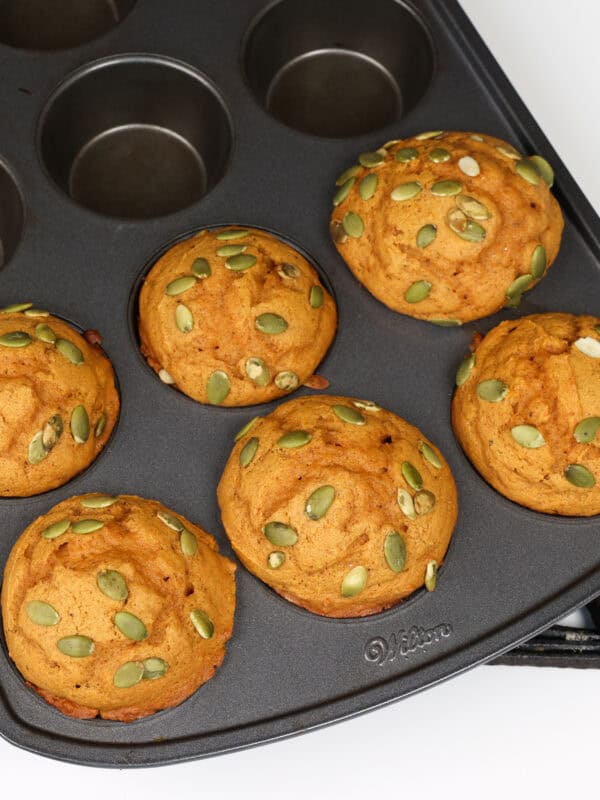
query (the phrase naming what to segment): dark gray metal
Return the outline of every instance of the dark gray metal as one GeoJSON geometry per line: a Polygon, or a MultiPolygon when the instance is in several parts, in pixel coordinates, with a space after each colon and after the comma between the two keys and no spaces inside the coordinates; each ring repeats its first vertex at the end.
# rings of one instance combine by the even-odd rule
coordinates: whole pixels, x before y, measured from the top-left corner
{"type": "MultiPolygon", "coordinates": [[[[245,78],[241,46],[266,0],[173,0],[140,0],[118,26],[83,47],[43,54],[0,48],[1,157],[13,170],[27,210],[22,241],[0,274],[0,303],[27,300],[101,333],[119,378],[123,404],[120,422],[107,448],[90,469],[64,487],[35,498],[1,500],[0,568],[20,533],[32,519],[66,497],[85,491],[128,492],[157,498],[213,531],[225,553],[232,554],[219,520],[214,491],[237,430],[255,413],[267,413],[274,404],[251,409],[215,409],[201,406],[165,386],[144,366],[128,322],[131,295],[142,267],[164,244],[186,231],[213,224],[234,223],[263,226],[302,244],[332,281],[339,302],[340,326],[335,344],[320,369],[336,393],[370,397],[414,423],[445,452],[460,490],[460,519],[435,593],[419,593],[399,607],[370,618],[347,621],[320,619],[285,602],[240,567],[235,631],[224,663],[214,679],[181,706],[129,725],[66,718],[28,690],[0,647],[0,733],[15,744],[49,756],[86,764],[136,766],[186,760],[271,740],[349,716],[408,695],[499,654],[536,633],[600,592],[598,520],[559,519],[528,511],[499,496],[473,470],[454,439],[448,419],[455,369],[475,329],[486,331],[500,320],[544,309],[597,313],[600,303],[598,218],[454,1],[422,0],[413,6],[429,34],[398,38],[399,50],[430,40],[432,45],[419,63],[434,65],[429,86],[420,72],[413,77],[418,93],[409,103],[411,50],[402,79],[376,48],[368,53],[392,75],[405,104],[390,124],[375,132],[345,139],[310,136],[273,119],[256,99],[245,78]],[[568,219],[560,257],[540,286],[526,296],[522,306],[460,329],[442,329],[390,312],[359,286],[329,241],[328,221],[334,178],[363,151],[414,132],[439,127],[489,132],[507,138],[526,152],[541,152],[557,167],[556,193],[568,219]],[[92,122],[86,141],[115,125],[111,95],[98,94],[98,116],[84,90],[66,109],[47,102],[69,73],[106,56],[127,82],[134,60],[117,54],[138,52],[178,59],[209,78],[190,78],[193,89],[170,111],[171,92],[161,93],[167,122],[149,121],[181,135],[203,158],[210,190],[201,200],[173,214],[151,219],[115,219],[87,210],[67,196],[63,165],[73,161],[84,117],[92,122]],[[214,84],[232,119],[233,145],[226,169],[229,125],[203,105],[194,132],[175,128],[214,84]]],[[[330,36],[319,47],[361,49],[361,41],[330,36]]],[[[134,69],[150,74],[156,62],[141,55],[134,69]]],[[[144,89],[138,83],[128,100],[133,109],[144,89]]],[[[389,42],[385,16],[380,31],[381,41],[389,42]]],[[[364,4],[364,20],[378,19],[364,4]]],[[[318,6],[355,6],[324,0],[318,6]]]]}

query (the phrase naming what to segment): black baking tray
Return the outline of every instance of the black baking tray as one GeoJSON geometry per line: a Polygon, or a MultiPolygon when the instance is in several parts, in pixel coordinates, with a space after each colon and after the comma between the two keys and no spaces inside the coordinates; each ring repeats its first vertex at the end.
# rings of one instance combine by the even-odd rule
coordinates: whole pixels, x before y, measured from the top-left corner
{"type": "MultiPolygon", "coordinates": [[[[156,253],[182,233],[210,225],[232,223],[264,227],[304,247],[333,285],[341,314],[336,342],[319,371],[330,380],[333,393],[371,398],[415,424],[441,448],[458,480],[461,516],[434,594],[419,593],[399,606],[373,617],[346,621],[318,618],[284,601],[240,567],[235,632],[218,675],[182,705],[131,724],[65,718],[26,687],[0,646],[0,733],[15,744],[40,754],[83,764],[124,767],[163,764],[220,753],[304,731],[399,699],[505,652],[600,593],[600,542],[597,519],[558,518],[532,512],[501,497],[477,475],[456,443],[448,420],[455,370],[475,330],[486,331],[503,319],[539,311],[598,313],[600,297],[598,218],[455,1],[444,0],[347,2],[286,0],[282,20],[248,33],[268,4],[261,0],[141,0],[110,5],[124,13],[121,23],[94,40],[69,49],[41,52],[0,45],[0,159],[0,232],[7,262],[0,272],[0,304],[29,300],[83,327],[100,330],[118,376],[122,398],[121,419],[107,448],[91,468],[64,487],[31,499],[1,499],[0,568],[26,524],[66,497],[83,492],[135,493],[160,500],[215,533],[223,552],[232,555],[218,516],[215,489],[236,432],[254,413],[266,414],[274,404],[251,409],[216,409],[199,405],[159,382],[141,359],[134,332],[135,286],[156,253]],[[420,131],[439,128],[472,130],[504,137],[525,152],[545,155],[557,170],[555,191],[567,219],[561,254],[545,279],[518,307],[462,328],[442,329],[391,312],[360,287],[329,242],[328,223],[335,178],[360,152],[420,131]],[[131,124],[157,114],[160,125],[173,125],[204,154],[206,165],[186,168],[186,158],[165,138],[164,158],[180,176],[182,206],[205,183],[209,190],[202,199],[170,214],[149,218],[163,200],[172,207],[178,198],[148,185],[148,205],[136,208],[139,219],[114,218],[90,211],[67,197],[68,167],[78,137],[111,120],[116,108],[131,124]],[[403,113],[371,61],[343,53],[351,79],[321,111],[303,115],[283,90],[273,103],[287,120],[339,136],[331,139],[291,128],[265,111],[265,89],[276,61],[294,57],[294,47],[322,50],[327,67],[332,49],[354,49],[392,65],[402,85],[403,113]],[[367,87],[374,97],[354,119],[350,101],[367,87]],[[115,74],[94,63],[109,58],[115,74]],[[25,213],[20,238],[19,196],[25,213]],[[402,25],[392,24],[400,8],[404,10],[402,25]],[[329,131],[327,114],[340,114],[329,131]],[[66,79],[69,91],[53,94],[66,79]],[[365,121],[377,129],[360,133],[365,121]]],[[[117,210],[134,175],[123,174],[123,186],[107,167],[108,184],[97,186],[90,199],[117,210]]],[[[83,167],[76,193],[82,198],[89,187],[83,167]]],[[[303,64],[284,79],[302,82],[303,64]]]]}

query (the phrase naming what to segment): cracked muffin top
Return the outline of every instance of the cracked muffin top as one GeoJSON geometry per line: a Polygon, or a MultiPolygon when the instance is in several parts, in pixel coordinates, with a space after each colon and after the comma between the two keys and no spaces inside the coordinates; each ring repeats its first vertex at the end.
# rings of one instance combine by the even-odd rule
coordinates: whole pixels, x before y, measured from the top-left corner
{"type": "Polygon", "coordinates": [[[337,315],[334,300],[323,286],[316,271],[303,256],[289,245],[264,231],[248,228],[228,227],[203,231],[169,249],[150,270],[141,289],[139,301],[139,330],[142,352],[159,377],[201,403],[229,406],[243,406],[265,402],[292,392],[310,378],[328,350],[336,331],[337,315]]]}
{"type": "Polygon", "coordinates": [[[252,420],[240,431],[217,490],[224,527],[237,554],[247,569],[291,602],[320,615],[335,617],[357,617],[375,613],[395,604],[419,588],[435,589],[437,567],[442,563],[457,519],[457,494],[451,471],[441,454],[416,428],[372,402],[343,397],[312,396],[285,402],[268,416],[252,420]]]}
{"type": "Polygon", "coordinates": [[[64,321],[24,303],[10,306],[0,312],[0,484],[0,496],[30,496],[63,485],[91,464],[106,444],[117,421],[119,410],[119,399],[111,363],[99,346],[90,343],[78,332],[64,321]]]}
{"type": "Polygon", "coordinates": [[[29,685],[61,712],[79,718],[100,717],[127,722],[179,704],[210,679],[223,660],[232,629],[235,604],[234,564],[219,554],[215,540],[201,528],[155,501],[137,497],[85,494],[60,503],[29,526],[15,544],[5,567],[2,591],[2,616],[9,655],[29,685]]]}
{"type": "Polygon", "coordinates": [[[337,180],[330,231],[336,247],[355,276],[377,298],[395,311],[441,325],[457,325],[495,313],[505,305],[517,306],[524,291],[534,287],[557,256],[564,224],[560,208],[550,191],[554,178],[552,167],[541,156],[526,157],[504,141],[490,136],[463,132],[430,131],[405,140],[392,140],[377,151],[360,154],[358,164],[347,169],[337,180]]]}
{"type": "Polygon", "coordinates": [[[526,507],[551,514],[589,516],[600,513],[600,440],[596,437],[600,423],[600,318],[560,313],[545,313],[503,322],[489,332],[458,368],[457,387],[452,406],[452,417],[455,433],[466,454],[484,479],[506,497],[526,507]]]}

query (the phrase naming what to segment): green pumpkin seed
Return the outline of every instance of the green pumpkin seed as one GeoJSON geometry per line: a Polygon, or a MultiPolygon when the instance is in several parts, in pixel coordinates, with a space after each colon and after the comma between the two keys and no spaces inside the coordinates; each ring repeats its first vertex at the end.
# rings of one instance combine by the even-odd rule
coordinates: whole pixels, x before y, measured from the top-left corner
{"type": "Polygon", "coordinates": [[[268,556],[267,560],[267,564],[270,569],[277,569],[281,567],[286,559],[286,554],[280,551],[272,551],[268,556]]]}
{"type": "Polygon", "coordinates": [[[335,208],[342,203],[348,196],[356,181],[356,177],[351,177],[338,188],[335,192],[333,196],[333,204],[335,208]]]}
{"type": "Polygon", "coordinates": [[[218,248],[216,252],[218,256],[227,258],[228,257],[238,255],[242,253],[247,249],[247,245],[226,245],[218,248]]]}
{"type": "Polygon", "coordinates": [[[82,405],[78,405],[73,409],[70,420],[70,427],[72,436],[75,442],[79,444],[83,444],[86,443],[89,437],[90,429],[89,418],[86,410],[82,405]]]}
{"type": "Polygon", "coordinates": [[[175,380],[173,378],[168,372],[168,371],[164,369],[160,369],[158,373],[159,378],[164,384],[171,385],[175,384],[175,380]]]}
{"type": "Polygon", "coordinates": [[[425,140],[437,138],[442,138],[445,132],[441,130],[436,131],[430,131],[422,132],[414,137],[418,140],[425,140]]]}
{"type": "Polygon", "coordinates": [[[182,532],[184,529],[184,525],[175,516],[170,513],[166,511],[160,510],[157,514],[158,519],[165,525],[172,530],[178,533],[182,532]]]}
{"type": "Polygon", "coordinates": [[[417,492],[414,498],[414,506],[416,514],[420,516],[426,515],[432,511],[436,503],[436,497],[431,491],[425,490],[417,492]]]}
{"type": "Polygon", "coordinates": [[[274,381],[276,386],[283,391],[289,392],[295,390],[300,384],[300,379],[293,371],[282,371],[276,375],[274,381]]]}
{"type": "Polygon", "coordinates": [[[509,287],[508,287],[506,295],[509,300],[513,300],[518,297],[519,298],[525,290],[529,287],[533,280],[532,275],[521,275],[513,281],[509,287]]]}
{"type": "Polygon", "coordinates": [[[245,371],[248,378],[258,386],[263,387],[269,384],[271,377],[270,371],[266,363],[263,359],[256,357],[251,357],[245,361],[245,371]]]}
{"type": "Polygon", "coordinates": [[[194,609],[190,614],[191,621],[194,627],[201,637],[205,639],[211,639],[214,633],[214,624],[208,615],[203,611],[199,609],[194,609]]]}
{"type": "Polygon", "coordinates": [[[359,196],[365,201],[370,200],[374,195],[376,191],[378,183],[378,176],[373,173],[364,177],[359,184],[359,196]]]}
{"type": "Polygon", "coordinates": [[[180,277],[170,282],[165,289],[165,294],[168,296],[177,296],[187,291],[197,284],[197,278],[193,275],[180,277]]]}
{"type": "Polygon", "coordinates": [[[305,508],[306,515],[312,520],[316,521],[325,516],[332,504],[335,498],[336,493],[334,487],[330,485],[323,485],[318,488],[311,494],[306,503],[305,508]]]}
{"type": "Polygon", "coordinates": [[[465,174],[470,177],[477,177],[480,173],[480,166],[476,159],[470,156],[464,156],[459,159],[458,164],[459,169],[465,174]]]}
{"type": "Polygon", "coordinates": [[[240,451],[239,461],[241,466],[245,468],[251,463],[255,456],[259,445],[259,439],[256,437],[251,437],[240,451]]]}
{"type": "Polygon", "coordinates": [[[578,423],[574,431],[574,437],[578,443],[589,443],[595,439],[597,430],[600,426],[600,417],[587,417],[578,423]]]}
{"type": "Polygon", "coordinates": [[[225,264],[227,268],[233,271],[238,272],[246,271],[252,267],[257,263],[257,258],[250,254],[242,254],[236,255],[227,258],[225,264]]]}
{"type": "Polygon", "coordinates": [[[534,248],[530,264],[530,273],[534,279],[538,280],[542,278],[547,268],[547,255],[544,246],[539,245],[534,248]]]}
{"type": "Polygon", "coordinates": [[[372,412],[378,412],[382,410],[381,407],[372,401],[366,400],[353,400],[353,405],[364,410],[372,412]]]}
{"type": "Polygon", "coordinates": [[[434,591],[436,587],[437,583],[438,563],[434,560],[429,560],[426,567],[425,578],[425,588],[430,592],[434,591]]]}
{"type": "Polygon", "coordinates": [[[406,561],[406,545],[404,540],[400,534],[396,531],[390,531],[387,535],[384,542],[384,556],[388,566],[393,572],[398,573],[404,569],[406,561]]]}
{"type": "Polygon", "coordinates": [[[107,508],[112,506],[119,500],[119,496],[112,496],[101,494],[96,494],[80,498],[80,506],[87,508],[92,508],[96,509],[101,508],[107,508]]]}
{"type": "Polygon", "coordinates": [[[450,229],[464,240],[473,243],[480,243],[486,238],[486,230],[478,223],[467,218],[458,208],[449,210],[447,218],[450,229]]]}
{"type": "Polygon", "coordinates": [[[67,519],[63,519],[51,524],[44,529],[41,534],[42,537],[49,540],[53,540],[61,536],[67,532],[71,526],[71,522],[67,519]]]}
{"type": "Polygon", "coordinates": [[[35,308],[30,308],[25,310],[24,311],[24,315],[31,318],[42,317],[46,317],[51,316],[47,310],[35,308]]]}
{"type": "Polygon", "coordinates": [[[292,279],[298,278],[301,274],[301,270],[296,266],[292,264],[288,263],[283,263],[278,267],[277,271],[280,276],[285,279],[287,278],[292,279]]]}
{"type": "Polygon", "coordinates": [[[437,469],[441,469],[443,465],[438,455],[432,447],[426,442],[420,441],[418,445],[419,451],[425,460],[429,462],[431,465],[437,469]]]}
{"type": "Polygon", "coordinates": [[[332,405],[332,410],[339,419],[346,423],[356,425],[364,425],[366,422],[366,418],[358,411],[354,408],[340,404],[332,405]]]}
{"type": "Polygon", "coordinates": [[[527,182],[535,186],[539,185],[540,176],[535,166],[527,159],[521,159],[516,164],[516,172],[527,182]]]}
{"type": "Polygon", "coordinates": [[[48,450],[44,447],[43,440],[43,435],[42,431],[38,431],[34,436],[30,442],[28,448],[28,460],[31,465],[37,465],[48,456],[48,450]]]}
{"type": "Polygon", "coordinates": [[[84,357],[80,349],[74,344],[68,340],[57,338],[55,344],[56,349],[69,361],[74,365],[78,366],[84,363],[84,357]]]}
{"type": "Polygon", "coordinates": [[[418,157],[418,152],[416,148],[410,147],[405,147],[397,150],[395,156],[396,160],[401,163],[406,163],[412,161],[418,157]]]}
{"type": "Polygon", "coordinates": [[[584,354],[592,358],[600,358],[600,341],[597,340],[591,337],[582,337],[575,341],[575,347],[584,354]]]}
{"type": "Polygon", "coordinates": [[[324,300],[324,291],[320,285],[313,285],[310,290],[309,295],[309,303],[312,308],[316,309],[320,308],[323,304],[324,300]]]}
{"type": "Polygon", "coordinates": [[[437,163],[444,163],[450,160],[451,156],[450,152],[443,148],[435,148],[429,152],[429,158],[432,162],[437,163]]]}
{"type": "Polygon", "coordinates": [[[566,468],[564,473],[566,478],[570,483],[579,488],[591,488],[597,483],[592,473],[585,466],[578,464],[571,464],[566,468]]]}
{"type": "Polygon", "coordinates": [[[180,332],[186,334],[192,331],[194,324],[193,314],[189,308],[182,304],[178,304],[175,311],[175,319],[176,325],[180,332]]]}
{"type": "Polygon", "coordinates": [[[337,186],[340,186],[347,182],[350,178],[355,177],[360,171],[360,166],[354,165],[347,169],[337,178],[336,183],[337,186]]]}
{"type": "Polygon", "coordinates": [[[161,658],[155,657],[151,657],[143,660],[144,671],[142,676],[143,680],[155,680],[164,676],[170,667],[167,662],[161,658]]]}
{"type": "Polygon", "coordinates": [[[196,536],[191,531],[184,529],[180,535],[180,547],[183,554],[189,557],[193,556],[197,553],[198,547],[196,536]]]}
{"type": "Polygon", "coordinates": [[[437,234],[437,227],[433,224],[427,224],[420,228],[417,234],[416,241],[417,246],[423,249],[431,245],[436,238],[437,234]]]}
{"type": "Polygon", "coordinates": [[[59,639],[57,643],[57,647],[62,654],[74,658],[81,658],[91,656],[95,650],[95,643],[91,638],[81,635],[73,635],[59,639]]]}
{"type": "Polygon", "coordinates": [[[307,445],[312,439],[312,434],[303,430],[296,430],[285,433],[278,439],[277,444],[280,448],[289,449],[295,449],[307,445]]]}
{"type": "Polygon", "coordinates": [[[273,521],[266,524],[263,528],[263,533],[268,541],[277,546],[294,546],[298,540],[298,535],[296,530],[290,526],[282,522],[277,521],[273,521]]]}
{"type": "Polygon", "coordinates": [[[401,183],[393,189],[390,195],[391,199],[398,202],[407,201],[414,198],[422,191],[422,187],[420,183],[416,181],[401,183]]]}
{"type": "Polygon", "coordinates": [[[242,438],[253,428],[256,422],[261,418],[257,416],[249,420],[238,432],[234,438],[234,442],[238,441],[242,438]]]}
{"type": "Polygon", "coordinates": [[[348,241],[348,237],[344,230],[343,224],[338,220],[333,220],[330,224],[330,234],[332,239],[334,243],[339,244],[343,244],[348,241]]]}
{"type": "Polygon", "coordinates": [[[385,158],[381,151],[375,151],[371,152],[364,152],[360,154],[358,160],[361,165],[366,168],[371,168],[376,167],[380,165],[384,162],[385,158]]]}
{"type": "Polygon", "coordinates": [[[507,394],[508,390],[508,386],[500,380],[494,379],[489,379],[480,382],[477,387],[477,393],[480,398],[486,402],[495,403],[503,401],[507,394]]]}
{"type": "Polygon", "coordinates": [[[45,449],[49,451],[57,444],[63,432],[64,427],[61,415],[55,414],[45,424],[42,430],[42,442],[45,449]]]}
{"type": "Polygon", "coordinates": [[[445,197],[461,194],[463,186],[460,182],[452,180],[442,180],[433,184],[431,188],[431,193],[436,196],[445,197]]]}
{"type": "Polygon", "coordinates": [[[280,315],[268,312],[258,316],[255,321],[255,326],[260,332],[272,335],[277,335],[286,331],[288,327],[287,321],[280,315]]]}
{"type": "Polygon", "coordinates": [[[92,533],[104,527],[104,523],[102,521],[93,519],[83,519],[72,523],[71,529],[73,533],[83,535],[92,533]]]}
{"type": "Polygon", "coordinates": [[[95,438],[100,438],[104,432],[107,424],[108,419],[108,415],[104,412],[100,417],[95,427],[94,432],[95,438]]]}
{"type": "Polygon", "coordinates": [[[364,223],[360,215],[353,211],[348,211],[345,215],[342,221],[343,229],[347,235],[353,238],[360,238],[364,231],[364,223]]]}
{"type": "Polygon", "coordinates": [[[368,570],[363,566],[356,566],[349,571],[345,576],[341,585],[341,593],[343,597],[354,597],[364,590],[368,579],[368,570]]]}
{"type": "Polygon", "coordinates": [[[145,624],[136,616],[127,611],[118,611],[114,617],[114,624],[124,636],[133,641],[141,641],[147,638],[148,634],[145,624]]]}
{"type": "Polygon", "coordinates": [[[204,258],[200,257],[195,259],[191,266],[191,271],[195,277],[201,280],[206,278],[210,276],[212,272],[209,262],[204,258]]]}
{"type": "Polygon", "coordinates": [[[8,305],[0,309],[0,313],[18,313],[27,310],[31,308],[33,304],[30,302],[26,302],[22,303],[17,303],[8,305]]]}
{"type": "Polygon", "coordinates": [[[456,201],[457,206],[469,219],[476,220],[486,220],[490,218],[491,214],[485,205],[471,196],[461,194],[457,196],[456,201]]]}
{"type": "Polygon", "coordinates": [[[41,324],[36,325],[35,331],[35,335],[37,339],[46,343],[50,344],[54,344],[57,338],[54,332],[50,327],[50,326],[44,323],[39,323],[41,324]]]}
{"type": "Polygon", "coordinates": [[[216,234],[215,238],[220,241],[225,241],[236,240],[242,238],[244,238],[249,235],[249,231],[241,229],[230,229],[224,230],[216,234]]]}
{"type": "Polygon", "coordinates": [[[33,623],[37,625],[48,627],[58,624],[61,618],[59,613],[50,604],[40,601],[32,601],[27,604],[26,610],[28,616],[33,623]]]}
{"type": "Polygon", "coordinates": [[[11,331],[13,332],[8,332],[0,336],[0,346],[2,346],[15,349],[27,346],[31,344],[32,340],[28,333],[21,331],[11,331]]]}
{"type": "Polygon", "coordinates": [[[209,403],[213,405],[218,405],[222,404],[229,394],[231,388],[229,379],[227,374],[221,370],[217,370],[211,374],[207,382],[207,398],[209,403]]]}
{"type": "Polygon", "coordinates": [[[534,155],[529,158],[529,160],[534,166],[547,185],[551,188],[554,183],[554,170],[548,161],[539,155],[534,155]]]}
{"type": "Polygon", "coordinates": [[[408,461],[404,461],[401,466],[401,470],[404,478],[409,486],[415,490],[421,490],[423,486],[423,482],[422,477],[416,468],[408,461]]]}
{"type": "Polygon", "coordinates": [[[473,134],[469,137],[474,141],[483,142],[484,140],[485,139],[481,136],[477,134],[473,134]]]}
{"type": "Polygon", "coordinates": [[[544,438],[540,431],[533,426],[525,424],[512,427],[511,434],[514,440],[523,447],[530,449],[537,449],[544,446],[546,443],[544,438]]]}
{"type": "Polygon", "coordinates": [[[137,661],[131,661],[125,663],[117,669],[113,677],[113,683],[115,687],[125,689],[130,688],[140,683],[144,674],[144,663],[137,661]]]}
{"type": "Polygon", "coordinates": [[[420,280],[411,284],[411,285],[406,291],[403,298],[409,303],[417,303],[426,299],[429,295],[432,288],[432,284],[425,280],[420,280]]]}
{"type": "Polygon", "coordinates": [[[501,145],[497,145],[496,148],[500,153],[506,157],[517,161],[522,158],[521,154],[514,148],[512,146],[503,144],[501,145]]]}
{"type": "Polygon", "coordinates": [[[112,600],[119,602],[124,602],[128,597],[128,587],[125,579],[117,570],[103,570],[97,574],[97,585],[102,593],[112,600]]]}
{"type": "Polygon", "coordinates": [[[405,516],[411,519],[415,519],[416,515],[413,498],[408,491],[400,487],[397,491],[397,500],[399,508],[405,516]]]}
{"type": "Polygon", "coordinates": [[[449,319],[438,318],[434,319],[429,319],[425,321],[435,325],[442,327],[459,327],[463,325],[462,321],[454,319],[449,319]]]}
{"type": "Polygon", "coordinates": [[[468,379],[475,364],[475,355],[471,353],[463,359],[456,372],[456,386],[459,387],[463,385],[468,379]]]}

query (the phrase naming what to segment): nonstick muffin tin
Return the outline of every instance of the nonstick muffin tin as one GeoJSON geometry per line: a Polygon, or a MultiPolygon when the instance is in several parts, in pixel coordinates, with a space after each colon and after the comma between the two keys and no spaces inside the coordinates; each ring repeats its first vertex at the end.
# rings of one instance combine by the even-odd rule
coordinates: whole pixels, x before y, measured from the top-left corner
{"type": "Polygon", "coordinates": [[[0,179],[0,304],[29,300],[84,328],[98,329],[118,377],[122,401],[120,420],[110,442],[91,468],[62,488],[30,499],[1,499],[0,566],[26,524],[66,497],[89,491],[133,493],[160,500],[215,534],[224,553],[232,555],[219,520],[215,489],[236,432],[255,413],[267,413],[275,404],[246,409],[204,408],[159,381],[141,358],[135,330],[135,300],[140,277],[172,240],[203,227],[231,223],[266,228],[306,250],[336,294],[341,319],[335,343],[318,371],[331,382],[330,392],[372,399],[417,425],[447,457],[459,487],[460,517],[435,593],[420,592],[393,610],[359,620],[325,620],[291,606],[240,567],[235,631],[224,663],[215,678],[182,705],[130,725],[65,718],[28,689],[0,647],[0,733],[14,743],[42,754],[80,763],[119,766],[160,764],[223,752],[327,723],[402,697],[501,653],[600,592],[600,544],[597,519],[558,518],[531,512],[499,496],[473,469],[455,441],[449,422],[455,371],[475,330],[485,332],[502,319],[547,310],[597,314],[600,303],[598,219],[456,3],[443,0],[400,3],[395,0],[280,0],[222,0],[37,2],[0,2],[0,179]],[[561,253],[541,285],[525,296],[520,307],[460,328],[440,328],[390,312],[359,286],[329,241],[328,224],[335,178],[364,151],[415,132],[443,128],[497,134],[525,152],[545,155],[556,169],[555,191],[567,221],[561,253]]]}

